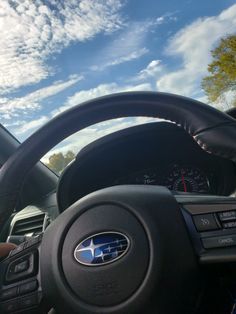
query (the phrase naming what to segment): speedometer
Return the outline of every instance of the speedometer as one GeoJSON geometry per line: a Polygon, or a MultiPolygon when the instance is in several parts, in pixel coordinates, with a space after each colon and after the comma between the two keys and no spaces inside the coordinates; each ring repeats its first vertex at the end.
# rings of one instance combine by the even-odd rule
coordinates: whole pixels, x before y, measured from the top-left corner
{"type": "Polygon", "coordinates": [[[165,185],[167,187],[171,190],[184,192],[203,193],[208,193],[210,189],[208,179],[206,175],[203,171],[196,167],[192,166],[184,166],[174,165],[167,175],[165,185]]]}

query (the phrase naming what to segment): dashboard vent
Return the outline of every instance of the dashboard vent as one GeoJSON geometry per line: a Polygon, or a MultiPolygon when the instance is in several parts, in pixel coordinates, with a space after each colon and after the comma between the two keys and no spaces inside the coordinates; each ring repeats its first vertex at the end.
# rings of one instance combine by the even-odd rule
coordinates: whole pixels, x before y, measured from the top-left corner
{"type": "Polygon", "coordinates": [[[16,236],[29,236],[36,235],[44,231],[45,227],[45,221],[48,226],[49,222],[48,220],[49,218],[45,214],[41,214],[39,215],[32,216],[25,218],[21,219],[16,221],[14,225],[12,230],[11,235],[16,236]]]}

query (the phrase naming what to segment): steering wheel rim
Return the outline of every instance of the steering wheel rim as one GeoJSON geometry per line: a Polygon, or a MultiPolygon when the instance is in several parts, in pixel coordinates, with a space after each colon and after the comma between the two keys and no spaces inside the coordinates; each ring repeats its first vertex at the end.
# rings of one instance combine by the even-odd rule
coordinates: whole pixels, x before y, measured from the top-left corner
{"type": "Polygon", "coordinates": [[[169,120],[183,127],[203,149],[209,152],[234,161],[236,160],[236,120],[214,108],[192,99],[172,94],[156,92],[125,92],[97,98],[78,105],[66,111],[55,117],[38,130],[27,139],[7,161],[0,170],[0,231],[4,223],[10,216],[14,209],[23,183],[26,176],[35,164],[52,148],[65,138],[82,129],[89,126],[103,121],[122,117],[139,116],[155,117],[169,120]]]}
{"type": "MultiPolygon", "coordinates": [[[[169,239],[166,230],[168,230],[163,209],[168,210],[167,203],[171,209],[170,213],[184,230],[185,228],[182,216],[177,205],[173,200],[173,195],[164,188],[148,187],[138,187],[128,186],[124,188],[116,187],[95,193],[72,205],[70,209],[59,216],[57,220],[47,230],[43,238],[41,266],[43,275],[42,282],[47,294],[56,302],[55,292],[62,296],[67,294],[67,306],[71,305],[72,311],[77,312],[77,306],[84,313],[99,313],[103,301],[108,306],[102,308],[102,313],[124,313],[136,311],[142,303],[140,297],[141,295],[145,301],[150,294],[159,276],[155,267],[156,261],[161,261],[157,251],[158,245],[161,250],[159,254],[166,257],[170,255],[159,240],[153,222],[140,205],[149,207],[150,212],[159,222],[159,228],[163,231],[165,242],[169,239]],[[76,250],[73,246],[76,242],[74,234],[70,235],[70,228],[82,219],[83,215],[88,215],[85,225],[95,218],[89,216],[94,207],[99,207],[102,203],[102,207],[108,204],[116,206],[117,211],[121,213],[125,209],[124,215],[135,230],[141,225],[143,236],[147,241],[144,245],[149,253],[149,260],[144,260],[145,268],[134,286],[127,285],[127,296],[119,287],[118,300],[115,296],[110,304],[102,295],[96,296],[95,304],[91,305],[87,295],[80,289],[79,296],[82,296],[83,301],[76,300],[75,293],[70,294],[69,291],[78,289],[77,282],[73,282],[73,275],[63,276],[61,269],[67,269],[67,274],[74,267],[75,261],[68,257],[71,251],[76,250]],[[159,196],[162,201],[159,210],[144,198],[146,194],[156,204],[159,196]],[[49,262],[45,262],[49,251],[49,262]],[[63,243],[68,243],[69,251],[63,243]],[[66,294],[65,286],[69,289],[66,294]],[[70,282],[69,286],[63,282],[70,282]],[[73,240],[68,242],[68,237],[73,240]]],[[[211,107],[187,98],[170,94],[151,92],[129,92],[102,97],[81,104],[59,115],[45,125],[25,141],[16,152],[3,166],[0,173],[0,227],[3,225],[5,218],[9,216],[15,206],[17,198],[25,177],[30,170],[46,152],[66,137],[92,124],[115,118],[133,116],[144,116],[161,118],[172,121],[184,128],[203,149],[212,153],[236,161],[236,145],[235,141],[236,129],[236,121],[227,115],[211,107]]],[[[192,248],[186,232],[180,232],[172,221],[171,228],[173,232],[172,241],[178,247],[184,242],[184,251],[188,257],[186,261],[186,269],[194,269],[197,273],[197,267],[192,248]]],[[[127,262],[130,266],[131,255],[135,252],[130,248],[131,254],[116,263],[118,268],[127,262]]],[[[81,276],[90,277],[91,272],[76,264],[75,269],[79,269],[81,276]]],[[[100,223],[100,230],[109,230],[109,222],[105,226],[98,218],[95,224],[100,223]]],[[[175,262],[180,266],[183,261],[180,253],[176,252],[175,262]]],[[[165,309],[168,303],[159,300],[159,308],[165,309]]],[[[133,244],[137,252],[141,250],[137,241],[133,244]]],[[[131,234],[129,238],[135,238],[133,230],[123,231],[131,234]]],[[[169,310],[165,313],[173,313],[173,307],[170,303],[169,310]]],[[[110,271],[109,267],[104,270],[106,278],[110,271]]],[[[123,230],[121,221],[115,228],[123,230]]],[[[190,281],[185,271],[183,279],[190,281]]],[[[121,282],[118,286],[125,287],[124,283],[120,277],[121,282]]],[[[91,233],[93,233],[93,226],[88,225],[91,233]]],[[[85,235],[88,231],[80,235],[81,241],[85,235]]],[[[167,282],[167,288],[174,286],[167,282]]],[[[174,288],[180,288],[179,284],[175,284],[174,288]]],[[[174,267],[173,276],[178,269],[174,267]]],[[[185,288],[190,289],[189,283],[185,288]]],[[[172,252],[171,259],[175,258],[172,252]]],[[[180,301],[178,307],[182,307],[180,301]]],[[[139,260],[142,255],[138,255],[139,260]]],[[[195,290],[191,296],[195,295],[195,290]]]]}

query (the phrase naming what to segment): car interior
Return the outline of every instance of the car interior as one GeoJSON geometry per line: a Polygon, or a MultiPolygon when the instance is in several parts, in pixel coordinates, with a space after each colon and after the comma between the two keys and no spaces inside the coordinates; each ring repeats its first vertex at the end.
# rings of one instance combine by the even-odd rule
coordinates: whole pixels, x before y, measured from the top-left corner
{"type": "Polygon", "coordinates": [[[15,243],[17,247],[0,261],[0,313],[140,313],[223,314],[234,313],[236,292],[236,201],[235,197],[236,185],[236,134],[235,109],[225,113],[192,99],[171,94],[152,92],[125,92],[97,98],[74,107],[53,118],[21,144],[4,127],[0,126],[0,242],[15,243]],[[105,136],[85,146],[59,176],[39,161],[47,151],[68,136],[95,123],[111,119],[131,116],[157,117],[163,120],[131,127],[105,136]]]}

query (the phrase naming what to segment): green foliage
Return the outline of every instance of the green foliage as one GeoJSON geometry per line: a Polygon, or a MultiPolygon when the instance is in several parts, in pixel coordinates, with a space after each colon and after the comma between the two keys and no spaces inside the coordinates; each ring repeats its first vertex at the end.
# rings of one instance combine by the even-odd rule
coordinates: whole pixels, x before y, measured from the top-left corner
{"type": "Polygon", "coordinates": [[[69,151],[64,154],[64,155],[61,153],[56,153],[52,155],[49,157],[49,161],[46,165],[51,169],[58,174],[60,174],[65,167],[75,158],[75,154],[71,151],[69,151]]]}
{"type": "MultiPolygon", "coordinates": [[[[218,46],[213,50],[211,52],[213,60],[208,66],[208,71],[210,75],[203,78],[202,83],[202,87],[207,95],[210,102],[225,101],[225,93],[230,91],[232,92],[236,91],[236,35],[231,35],[221,39],[218,46]]],[[[236,98],[232,104],[236,106],[236,98]]]]}

